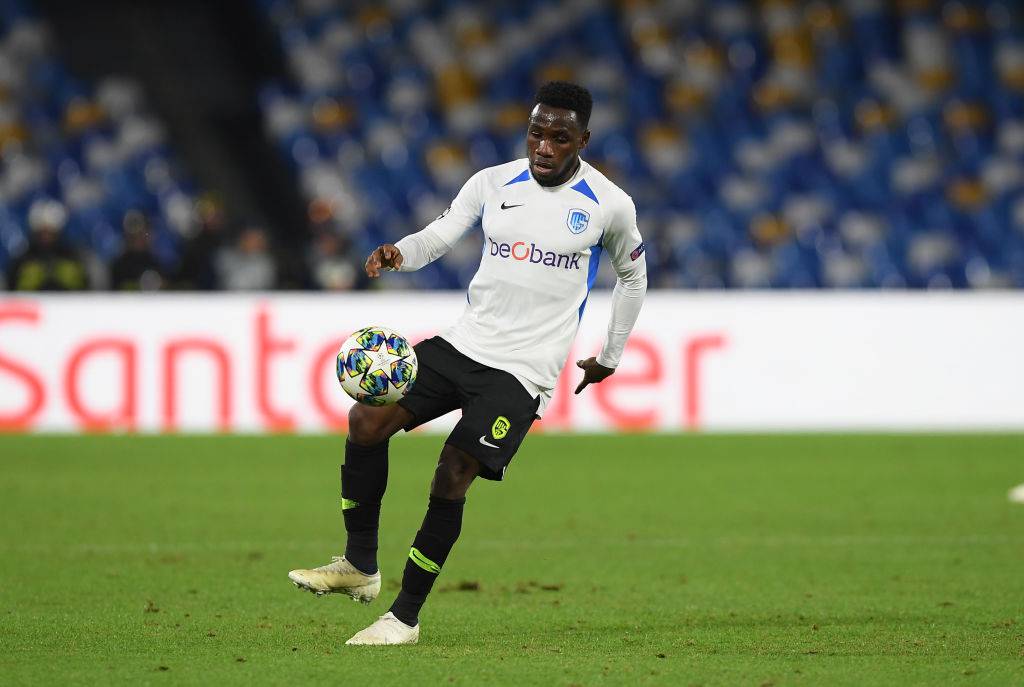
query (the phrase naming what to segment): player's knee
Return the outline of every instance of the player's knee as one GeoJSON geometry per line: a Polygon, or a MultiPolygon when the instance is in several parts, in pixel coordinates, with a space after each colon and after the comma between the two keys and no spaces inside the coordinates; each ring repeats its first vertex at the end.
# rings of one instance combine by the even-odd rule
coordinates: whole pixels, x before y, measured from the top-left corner
{"type": "Polygon", "coordinates": [[[455,499],[464,497],[469,487],[479,472],[479,464],[472,456],[445,445],[435,472],[431,490],[432,495],[444,498],[455,499]]]}
{"type": "Polygon", "coordinates": [[[349,427],[348,438],[352,443],[362,446],[372,446],[387,440],[394,434],[390,414],[385,412],[383,408],[375,408],[356,403],[349,411],[349,427]]]}

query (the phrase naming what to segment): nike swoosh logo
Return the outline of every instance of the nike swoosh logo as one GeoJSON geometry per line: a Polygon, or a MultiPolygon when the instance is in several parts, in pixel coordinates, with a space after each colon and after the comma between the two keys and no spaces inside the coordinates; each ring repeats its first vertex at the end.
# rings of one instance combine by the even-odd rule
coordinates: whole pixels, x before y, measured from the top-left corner
{"type": "Polygon", "coordinates": [[[500,207],[503,210],[505,210],[517,207],[521,207],[525,204],[517,204],[509,205],[505,202],[503,202],[500,207]]]}
{"type": "Polygon", "coordinates": [[[479,442],[484,445],[493,448],[497,449],[500,448],[500,447],[487,441],[484,434],[484,436],[479,437],[479,442]]]}

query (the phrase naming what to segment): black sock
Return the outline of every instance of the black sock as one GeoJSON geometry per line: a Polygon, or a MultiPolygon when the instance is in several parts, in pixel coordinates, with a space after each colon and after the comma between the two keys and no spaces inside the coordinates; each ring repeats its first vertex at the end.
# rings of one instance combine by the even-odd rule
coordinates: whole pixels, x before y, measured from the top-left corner
{"type": "Polygon", "coordinates": [[[403,575],[402,588],[390,610],[397,618],[407,625],[414,626],[418,624],[418,614],[428,595],[434,582],[460,533],[465,499],[452,500],[431,496],[427,512],[422,525],[415,538],[403,575]]]}
{"type": "Polygon", "coordinates": [[[388,441],[371,446],[359,446],[347,440],[345,452],[345,464],[341,466],[341,487],[343,515],[348,538],[344,557],[364,574],[374,574],[378,569],[376,557],[378,541],[379,516],[382,498],[386,488],[388,475],[388,441]]]}

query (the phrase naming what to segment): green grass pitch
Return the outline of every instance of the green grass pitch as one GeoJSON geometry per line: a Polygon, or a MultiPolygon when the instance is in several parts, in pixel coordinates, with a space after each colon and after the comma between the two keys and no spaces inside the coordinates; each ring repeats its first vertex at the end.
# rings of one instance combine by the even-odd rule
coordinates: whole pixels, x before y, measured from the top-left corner
{"type": "Polygon", "coordinates": [[[1024,437],[1018,435],[856,436],[537,436],[530,436],[503,484],[477,483],[470,492],[463,532],[422,615],[421,645],[414,647],[345,647],[344,640],[387,610],[425,506],[427,489],[441,437],[397,436],[391,443],[391,478],[382,518],[383,596],[371,606],[297,591],[285,578],[289,568],[322,564],[344,548],[337,479],[343,440],[337,437],[0,437],[0,684],[192,684],[493,685],[999,685],[1024,684],[1024,506],[1008,503],[1005,492],[1024,479],[1024,437]]]}

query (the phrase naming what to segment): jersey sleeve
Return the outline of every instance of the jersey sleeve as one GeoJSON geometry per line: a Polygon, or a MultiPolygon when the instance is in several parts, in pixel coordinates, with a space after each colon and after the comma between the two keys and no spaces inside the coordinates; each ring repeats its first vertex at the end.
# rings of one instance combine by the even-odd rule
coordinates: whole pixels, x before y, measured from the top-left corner
{"type": "Polygon", "coordinates": [[[474,227],[481,217],[487,178],[486,170],[481,170],[467,181],[449,207],[441,215],[422,230],[399,240],[396,245],[402,255],[403,260],[400,271],[406,272],[420,269],[448,252],[468,230],[474,227]]]}
{"type": "Polygon", "coordinates": [[[616,284],[613,290],[611,314],[605,341],[596,361],[605,367],[614,368],[618,366],[628,338],[638,318],[646,291],[647,281],[645,247],[637,225],[635,205],[627,195],[617,205],[610,224],[602,241],[617,276],[616,284]]]}

